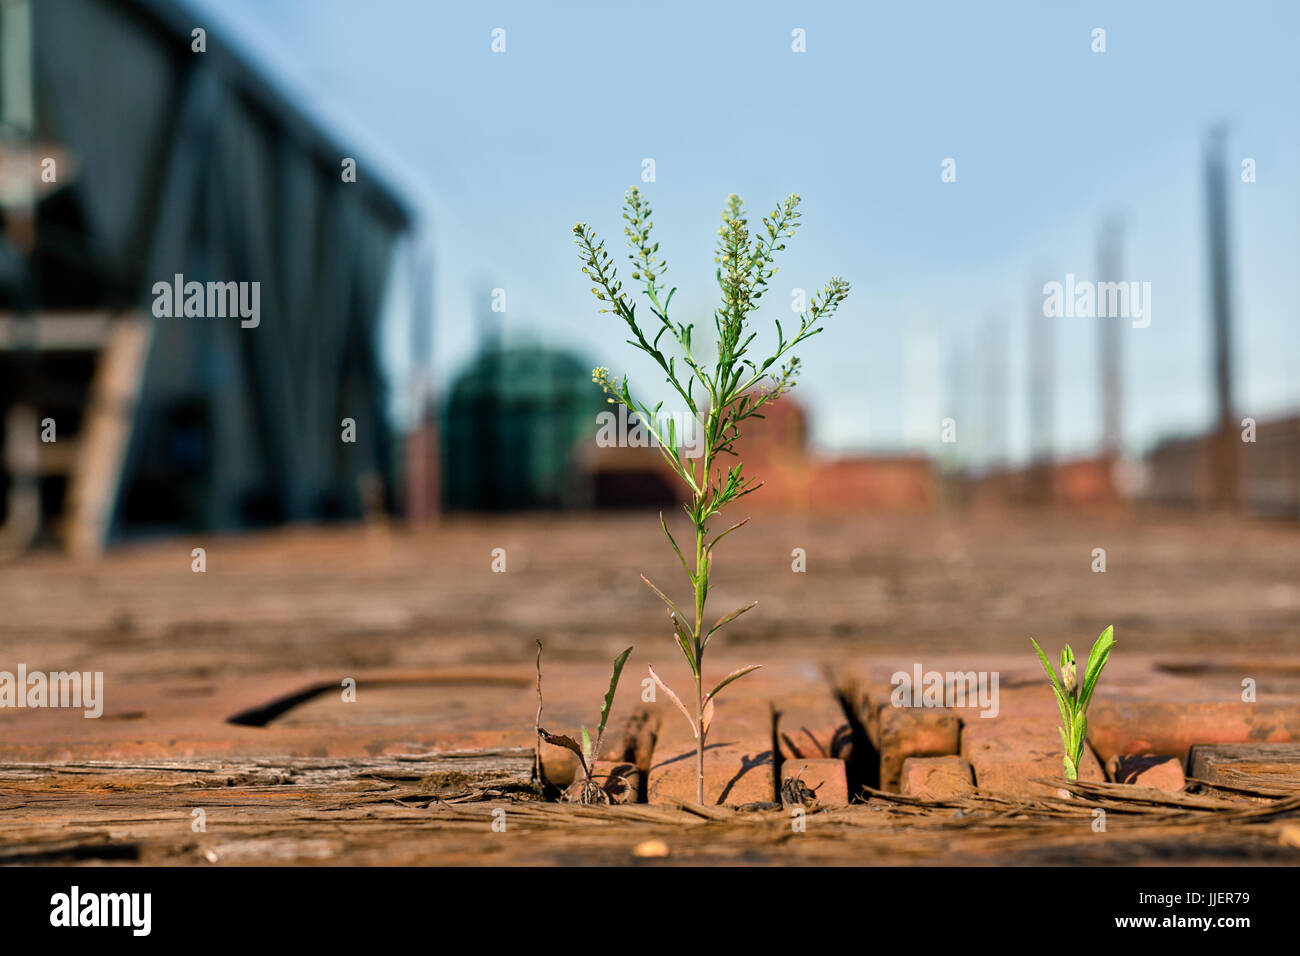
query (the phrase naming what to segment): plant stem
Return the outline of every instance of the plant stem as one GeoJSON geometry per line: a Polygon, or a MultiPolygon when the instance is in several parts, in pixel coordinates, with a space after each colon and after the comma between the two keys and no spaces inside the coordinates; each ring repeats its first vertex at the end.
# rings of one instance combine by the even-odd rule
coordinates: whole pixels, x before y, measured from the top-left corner
{"type": "MultiPolygon", "coordinates": [[[[702,638],[703,610],[707,592],[707,568],[704,555],[705,528],[698,522],[696,528],[695,624],[694,645],[696,660],[695,670],[697,747],[696,761],[697,777],[697,803],[704,804],[704,755],[705,739],[702,664],[703,645],[702,638]]],[[[697,501],[697,515],[702,513],[702,503],[697,501]]]]}
{"type": "MultiPolygon", "coordinates": [[[[704,805],[704,743],[703,730],[697,741],[696,767],[697,775],[697,803],[704,805]]],[[[703,707],[702,703],[697,706],[697,727],[702,719],[703,707]]],[[[697,676],[697,692],[701,685],[701,680],[697,676]]]]}
{"type": "Polygon", "coordinates": [[[706,425],[702,473],[695,499],[692,517],[696,532],[695,610],[694,648],[695,654],[697,753],[697,803],[704,804],[704,755],[706,736],[704,721],[705,699],[703,688],[704,610],[708,590],[709,564],[705,547],[706,533],[706,498],[709,487],[709,473],[714,453],[714,432],[718,414],[717,404],[715,400],[709,411],[706,425]]]}

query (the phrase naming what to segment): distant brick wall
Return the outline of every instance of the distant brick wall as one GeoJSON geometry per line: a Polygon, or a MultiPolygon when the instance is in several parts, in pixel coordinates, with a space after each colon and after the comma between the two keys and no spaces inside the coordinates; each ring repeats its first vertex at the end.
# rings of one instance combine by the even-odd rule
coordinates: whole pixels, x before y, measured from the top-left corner
{"type": "Polygon", "coordinates": [[[1213,489],[1209,442],[1202,437],[1166,441],[1155,448],[1147,458],[1148,473],[1143,498],[1160,504],[1190,506],[1210,501],[1213,489]]]}
{"type": "Polygon", "coordinates": [[[938,498],[937,484],[932,463],[923,456],[887,458],[843,458],[819,464],[815,467],[809,504],[815,510],[843,508],[862,509],[884,509],[902,511],[925,511],[934,509],[938,498]]]}
{"type": "Polygon", "coordinates": [[[1062,504],[1080,506],[1114,505],[1119,499],[1113,482],[1113,463],[1108,457],[1070,461],[1057,464],[1052,470],[1052,488],[1054,500],[1062,504]]]}
{"type": "MultiPolygon", "coordinates": [[[[1300,514],[1300,416],[1289,417],[1258,423],[1254,443],[1242,442],[1237,452],[1238,484],[1242,508],[1254,514],[1293,516],[1300,514]]],[[[1156,503],[1180,506],[1202,506],[1212,502],[1214,490],[1212,466],[1213,434],[1163,441],[1147,458],[1147,481],[1142,498],[1156,503]]]]}
{"type": "Polygon", "coordinates": [[[1072,508],[1111,507],[1122,501],[1114,482],[1114,463],[1109,458],[1099,457],[1073,460],[1000,471],[962,481],[960,491],[962,500],[978,507],[996,507],[1038,505],[1054,505],[1072,508]]]}
{"type": "Polygon", "coordinates": [[[1256,442],[1243,444],[1239,459],[1241,467],[1240,487],[1244,506],[1254,513],[1300,516],[1300,415],[1258,424],[1256,432],[1256,442]]]}
{"type": "MultiPolygon", "coordinates": [[[[725,468],[743,460],[745,474],[763,481],[763,487],[742,500],[745,510],[792,511],[825,510],[931,510],[939,498],[932,462],[921,456],[868,456],[821,459],[811,454],[807,446],[808,429],[805,412],[797,402],[786,396],[763,410],[764,418],[745,421],[741,438],[735,443],[735,458],[725,454],[716,465],[725,468]]],[[[648,502],[622,492],[655,475],[683,502],[689,492],[654,448],[586,448],[581,456],[581,466],[591,471],[596,489],[607,489],[595,502],[600,507],[659,506],[659,501],[648,502]]]]}

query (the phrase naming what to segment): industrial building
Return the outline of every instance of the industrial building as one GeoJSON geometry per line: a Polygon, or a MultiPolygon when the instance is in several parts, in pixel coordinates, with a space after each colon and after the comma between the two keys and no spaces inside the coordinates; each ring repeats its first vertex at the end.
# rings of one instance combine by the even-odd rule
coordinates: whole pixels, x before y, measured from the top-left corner
{"type": "Polygon", "coordinates": [[[414,224],[411,209],[370,170],[348,175],[356,153],[334,140],[180,5],[152,0],[0,0],[0,413],[4,451],[0,480],[0,553],[14,553],[42,540],[91,554],[111,540],[161,532],[238,529],[282,522],[359,516],[366,507],[391,507],[396,498],[396,476],[377,346],[377,327],[394,244],[414,224]]]}

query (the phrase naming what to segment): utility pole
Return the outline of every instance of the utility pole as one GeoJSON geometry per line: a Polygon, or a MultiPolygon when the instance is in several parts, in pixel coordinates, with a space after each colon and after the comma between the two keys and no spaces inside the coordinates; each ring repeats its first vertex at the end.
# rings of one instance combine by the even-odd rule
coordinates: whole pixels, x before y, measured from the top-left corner
{"type": "Polygon", "coordinates": [[[1226,131],[1221,125],[1210,131],[1205,157],[1210,294],[1213,329],[1213,377],[1217,403],[1217,419],[1210,443],[1212,492],[1215,506],[1233,510],[1239,503],[1238,476],[1238,445],[1233,405],[1231,337],[1231,293],[1228,254],[1227,198],[1225,185],[1227,177],[1223,154],[1226,131]]]}
{"type": "Polygon", "coordinates": [[[411,423],[406,447],[407,480],[406,512],[409,519],[417,523],[433,519],[440,510],[440,450],[432,367],[432,297],[433,265],[425,247],[416,247],[411,253],[410,351],[412,358],[411,381],[411,423]]]}
{"type": "Polygon", "coordinates": [[[958,450],[962,438],[970,433],[972,424],[968,416],[963,414],[967,387],[967,379],[965,359],[960,343],[954,343],[957,333],[950,331],[947,339],[949,347],[946,357],[946,381],[945,419],[951,419],[955,429],[955,446],[945,453],[946,463],[950,471],[969,467],[969,458],[963,456],[958,450]]]}
{"type": "Polygon", "coordinates": [[[1123,317],[1102,314],[1101,283],[1122,283],[1122,223],[1118,215],[1111,215],[1102,225],[1098,249],[1098,295],[1100,378],[1102,405],[1102,425],[1101,448],[1102,456],[1112,465],[1120,459],[1123,453],[1122,406],[1123,401],[1121,332],[1123,317]]]}
{"type": "Polygon", "coordinates": [[[984,432],[987,453],[985,463],[987,470],[998,471],[1005,467],[1007,456],[1007,387],[1008,345],[1005,325],[1000,316],[991,315],[986,318],[984,340],[984,381],[985,397],[984,432]]]}
{"type": "Polygon", "coordinates": [[[1039,504],[1049,504],[1052,499],[1052,476],[1055,372],[1054,367],[1055,334],[1054,319],[1044,315],[1042,283],[1034,283],[1030,289],[1028,324],[1029,419],[1030,427],[1031,481],[1029,492],[1032,502],[1039,504]]]}

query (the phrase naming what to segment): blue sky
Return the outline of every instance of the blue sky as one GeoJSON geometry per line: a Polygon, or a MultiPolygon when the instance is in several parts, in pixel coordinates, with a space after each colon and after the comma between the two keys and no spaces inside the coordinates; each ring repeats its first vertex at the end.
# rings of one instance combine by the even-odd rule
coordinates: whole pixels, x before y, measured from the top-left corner
{"type": "MultiPolygon", "coordinates": [[[[814,440],[826,450],[939,450],[939,419],[955,416],[965,456],[978,462],[999,445],[1021,458],[1027,447],[1026,338],[1031,322],[1056,322],[1055,432],[1061,452],[1090,452],[1100,431],[1095,319],[1046,319],[1041,316],[1042,282],[1095,274],[1098,227],[1112,210],[1124,219],[1123,277],[1152,283],[1152,325],[1123,331],[1126,439],[1135,451],[1164,435],[1201,428],[1212,414],[1202,148],[1210,125],[1226,122],[1239,412],[1262,419],[1300,406],[1300,325],[1296,263],[1300,260],[1299,3],[1273,3],[711,3],[443,3],[389,0],[187,0],[197,20],[238,47],[355,150],[361,169],[389,179],[425,213],[435,270],[434,369],[443,388],[480,342],[486,289],[507,290],[506,336],[574,348],[591,363],[628,371],[649,397],[668,397],[644,362],[634,361],[614,318],[600,314],[579,271],[569,229],[581,218],[618,244],[622,192],[636,183],[649,195],[680,308],[707,325],[714,302],[712,247],[723,198],[740,192],[757,216],[790,191],[804,196],[804,226],[788,251],[759,325],[789,312],[791,288],[816,289],[834,272],[854,282],[854,292],[827,332],[808,343],[798,395],[813,413],[814,440]],[[989,375],[999,379],[1008,409],[1001,438],[984,441],[989,375]],[[1236,173],[1245,156],[1257,163],[1257,182],[1241,183],[1236,173]],[[491,30],[506,30],[506,53],[491,53],[491,30]],[[941,162],[956,160],[957,182],[941,183],[941,162]],[[793,29],[805,30],[807,53],[791,52],[793,29]],[[656,161],[656,182],[639,182],[646,157],[656,161]],[[1090,50],[1096,27],[1106,29],[1106,53],[1090,50]]],[[[401,284],[394,288],[386,347],[399,395],[409,366],[401,284]]]]}

